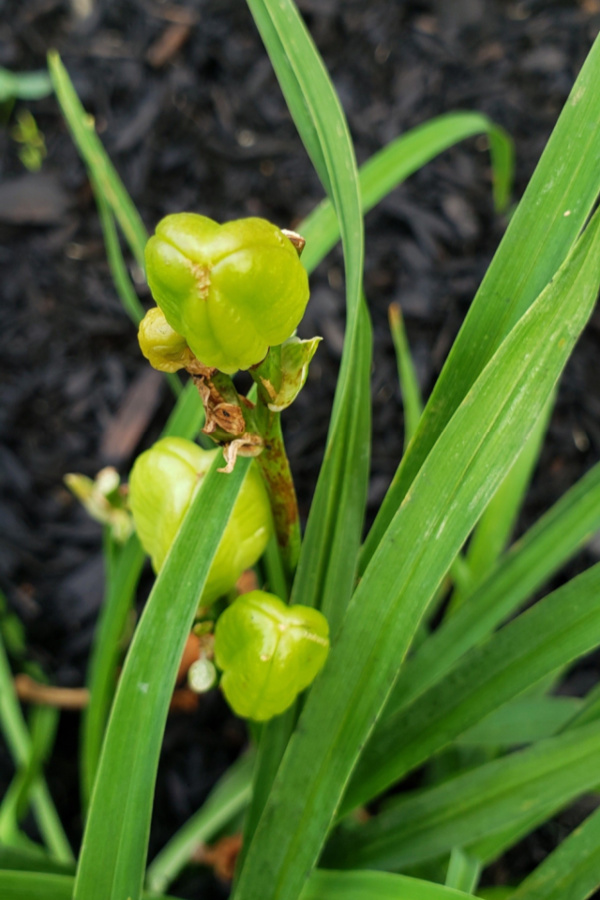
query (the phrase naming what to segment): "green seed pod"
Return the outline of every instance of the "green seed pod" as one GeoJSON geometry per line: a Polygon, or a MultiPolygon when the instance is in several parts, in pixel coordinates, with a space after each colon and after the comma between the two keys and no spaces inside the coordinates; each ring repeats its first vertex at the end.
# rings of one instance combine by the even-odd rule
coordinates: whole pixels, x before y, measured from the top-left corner
{"type": "MultiPolygon", "coordinates": [[[[219,450],[205,450],[190,441],[175,437],[169,437],[160,440],[137,458],[131,473],[129,501],[139,539],[151,559],[155,572],[159,571],[172,544],[194,495],[219,450]]],[[[206,606],[234,587],[235,583],[244,570],[255,564],[264,551],[272,531],[272,523],[269,500],[259,470],[251,465],[246,476],[211,567],[200,602],[206,606]]]]}
{"type": "Polygon", "coordinates": [[[277,596],[261,591],[254,591],[241,596],[221,615],[216,624],[214,649],[217,666],[223,671],[221,686],[232,709],[240,716],[258,721],[265,721],[285,711],[293,702],[299,693],[310,685],[326,661],[329,649],[329,629],[327,620],[318,610],[300,605],[287,606],[277,596]]]}
{"type": "Polygon", "coordinates": [[[148,282],[153,296],[172,328],[183,336],[198,360],[227,374],[253,366],[264,358],[270,346],[280,344],[291,336],[303,316],[309,294],[307,274],[290,239],[276,226],[261,218],[246,218],[221,225],[206,217],[191,213],[167,215],[159,224],[146,246],[146,267],[148,282]]]}
{"type": "Polygon", "coordinates": [[[174,372],[186,367],[193,358],[190,350],[184,338],[170,327],[160,307],[154,307],[148,311],[140,323],[138,333],[138,340],[142,353],[154,368],[164,372],[174,372]]]}

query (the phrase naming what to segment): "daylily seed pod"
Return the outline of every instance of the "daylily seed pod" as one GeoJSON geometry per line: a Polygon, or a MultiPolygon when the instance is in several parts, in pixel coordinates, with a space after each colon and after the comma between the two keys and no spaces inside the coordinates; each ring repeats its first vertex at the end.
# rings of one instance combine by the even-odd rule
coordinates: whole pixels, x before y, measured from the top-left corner
{"type": "Polygon", "coordinates": [[[232,709],[240,716],[258,721],[265,721],[285,711],[294,701],[298,694],[309,686],[325,663],[329,650],[329,629],[327,620],[318,610],[300,605],[288,606],[277,597],[263,591],[254,591],[241,596],[221,615],[216,624],[214,649],[216,665],[223,671],[221,687],[232,709]]]}
{"type": "MultiPolygon", "coordinates": [[[[194,495],[219,450],[204,450],[192,442],[181,438],[169,437],[159,441],[138,457],[131,473],[129,485],[129,501],[139,539],[151,559],[155,572],[159,571],[172,544],[194,495]]],[[[212,603],[221,595],[231,590],[244,570],[255,564],[265,550],[272,531],[272,521],[268,496],[258,469],[251,465],[246,476],[212,564],[204,590],[199,602],[206,606],[212,603]]]]}
{"type": "Polygon", "coordinates": [[[278,227],[261,218],[246,218],[221,225],[206,217],[191,213],[181,213],[168,216],[161,221],[146,246],[146,272],[152,295],[173,329],[185,338],[189,347],[203,365],[216,368],[227,374],[254,366],[265,357],[270,346],[281,344],[291,336],[302,318],[309,296],[308,279],[293,243],[278,227]]]}

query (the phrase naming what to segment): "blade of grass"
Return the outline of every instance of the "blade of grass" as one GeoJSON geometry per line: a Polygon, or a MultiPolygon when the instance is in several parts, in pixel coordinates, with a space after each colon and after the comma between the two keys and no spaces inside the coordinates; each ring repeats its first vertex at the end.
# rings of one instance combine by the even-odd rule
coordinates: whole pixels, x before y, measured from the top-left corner
{"type": "MultiPolygon", "coordinates": [[[[0,723],[5,740],[17,768],[27,767],[32,754],[31,739],[14,690],[11,669],[0,639],[0,723]]],[[[37,822],[44,842],[56,860],[68,863],[73,862],[73,855],[66,836],[44,780],[41,776],[35,782],[30,791],[31,800],[37,822]]]]}
{"type": "Polygon", "coordinates": [[[550,803],[563,806],[597,784],[600,755],[600,727],[597,723],[537,744],[531,748],[494,761],[442,784],[394,802],[383,812],[365,824],[335,835],[324,857],[324,865],[397,869],[435,858],[458,844],[468,850],[475,835],[480,839],[509,827],[525,811],[532,816],[536,809],[545,811],[550,803]]]}
{"type": "Polygon", "coordinates": [[[95,132],[92,117],[86,113],[78,97],[66,70],[57,52],[52,49],[48,54],[48,67],[55,93],[75,143],[102,195],[107,201],[119,224],[138,265],[144,270],[144,250],[148,235],[138,212],[95,132]]]}
{"type": "Polygon", "coordinates": [[[596,88],[600,74],[600,39],[596,39],[533,176],[476,296],[427,405],[409,452],[404,456],[363,548],[360,571],[364,570],[424,461],[455,411],[504,338],[551,279],[565,258],[592,210],[600,189],[600,175],[596,164],[597,148],[600,137],[600,95],[596,88]]]}
{"type": "Polygon", "coordinates": [[[238,459],[235,470],[226,477],[216,471],[221,462],[217,458],[193,500],[180,530],[157,579],[129,649],[114,700],[93,792],[77,871],[74,900],[138,900],[143,881],[156,772],[169,703],[186,637],[190,630],[205,580],[249,463],[248,459],[238,459]],[[173,602],[173,587],[178,584],[177,604],[173,602]]]}
{"type": "Polygon", "coordinates": [[[445,678],[378,729],[377,739],[369,742],[351,781],[342,809],[346,811],[369,800],[436,753],[485,716],[559,668],[591,651],[600,644],[600,608],[597,601],[600,590],[600,563],[546,597],[503,628],[482,645],[471,650],[445,678]]]}
{"type": "Polygon", "coordinates": [[[301,900],[375,900],[450,900],[466,900],[473,895],[419,879],[379,872],[339,872],[324,870],[315,870],[301,895],[301,900]]]}
{"type": "Polygon", "coordinates": [[[536,422],[595,303],[600,277],[600,219],[595,216],[558,274],[508,335],[445,429],[412,486],[409,501],[401,506],[353,596],[338,641],[333,643],[328,662],[310,692],[298,726],[288,746],[240,876],[235,900],[296,900],[305,877],[315,863],[351,773],[388,696],[404,656],[431,597],[536,422]],[[412,543],[405,536],[417,536],[412,543]]]}
{"type": "Polygon", "coordinates": [[[202,844],[213,838],[225,825],[246,808],[250,800],[252,788],[252,772],[254,761],[252,755],[246,754],[230,767],[210,794],[205,802],[195,815],[190,818],[159,853],[148,868],[146,875],[146,886],[149,891],[160,893],[167,889],[191,858],[195,850],[202,844]]]}
{"type": "MultiPolygon", "coordinates": [[[[511,191],[513,166],[513,145],[508,135],[485,116],[478,113],[460,112],[439,116],[401,135],[371,157],[359,170],[359,180],[363,213],[368,212],[394,189],[438,155],[461,141],[476,135],[487,134],[490,140],[494,180],[494,192],[497,209],[504,209],[511,191]]],[[[299,230],[308,241],[303,254],[303,262],[310,272],[336,244],[340,237],[339,225],[330,200],[326,199],[304,220],[299,230]]]]}
{"type": "Polygon", "coordinates": [[[573,900],[587,900],[600,885],[600,810],[596,810],[533,871],[510,897],[516,900],[573,900]]]}

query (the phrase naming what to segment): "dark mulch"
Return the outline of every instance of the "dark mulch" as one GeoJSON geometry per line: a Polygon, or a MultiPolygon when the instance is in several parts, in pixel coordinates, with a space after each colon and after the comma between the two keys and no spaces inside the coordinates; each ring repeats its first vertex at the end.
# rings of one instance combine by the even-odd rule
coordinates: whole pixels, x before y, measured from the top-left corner
{"type": "MultiPolygon", "coordinates": [[[[42,175],[26,174],[7,128],[0,129],[0,215],[2,404],[0,411],[0,577],[12,607],[26,624],[31,654],[57,684],[81,685],[102,589],[101,535],[61,485],[67,471],[93,473],[110,461],[126,475],[134,454],[157,435],[173,401],[160,379],[149,375],[111,284],[90,187],[53,98],[30,105],[49,148],[42,175]],[[135,401],[140,416],[133,432],[124,405],[135,401]]],[[[190,208],[220,219],[258,214],[291,227],[323,196],[282,99],[248,11],[241,0],[170,3],[147,0],[75,2],[64,0],[0,0],[0,65],[16,69],[40,68],[48,47],[59,49],[110,153],[149,228],[165,213],[190,208]]],[[[388,0],[303,0],[300,5],[339,90],[362,161],[399,133],[439,113],[459,109],[484,111],[514,135],[517,152],[516,196],[522,192],[600,24],[600,2],[406,1],[388,0]]],[[[473,139],[448,152],[391,195],[367,220],[366,288],[375,328],[373,477],[368,505],[372,519],[401,454],[402,410],[386,316],[391,300],[402,304],[423,390],[429,391],[506,224],[491,208],[489,160],[484,141],[473,139]]],[[[244,734],[215,695],[194,715],[173,717],[168,728],[159,779],[152,851],[198,806],[209,787],[239,750],[244,734]]],[[[287,441],[305,517],[320,463],[343,334],[342,260],[339,250],[332,253],[313,278],[313,297],[302,331],[325,336],[304,394],[285,418],[287,441]]],[[[569,365],[522,527],[560,495],[598,456],[600,448],[600,384],[596,372],[600,317],[596,316],[569,365]]],[[[76,786],[77,719],[65,714],[48,778],[74,844],[80,839],[76,786]]],[[[494,867],[492,876],[502,883],[527,873],[579,817],[584,808],[541,830],[494,867]]],[[[203,873],[194,873],[178,886],[182,896],[197,897],[210,882],[214,897],[227,893],[203,873]]],[[[591,659],[573,675],[572,688],[581,693],[597,678],[597,659],[591,659]]],[[[2,783],[11,775],[5,754],[0,752],[2,783]]],[[[599,557],[597,545],[577,563],[582,566],[599,557]]],[[[139,296],[148,299],[138,271],[139,296]]]]}

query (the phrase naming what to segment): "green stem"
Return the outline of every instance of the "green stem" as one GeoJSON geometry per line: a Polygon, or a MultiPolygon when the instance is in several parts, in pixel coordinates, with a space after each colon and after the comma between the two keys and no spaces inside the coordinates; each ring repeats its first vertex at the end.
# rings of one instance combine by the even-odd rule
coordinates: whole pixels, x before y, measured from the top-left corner
{"type": "Polygon", "coordinates": [[[287,575],[290,583],[297,566],[301,543],[299,515],[295,488],[283,440],[279,413],[271,412],[259,397],[255,412],[260,433],[264,441],[264,449],[257,459],[269,493],[274,520],[277,542],[280,548],[287,575]]]}

